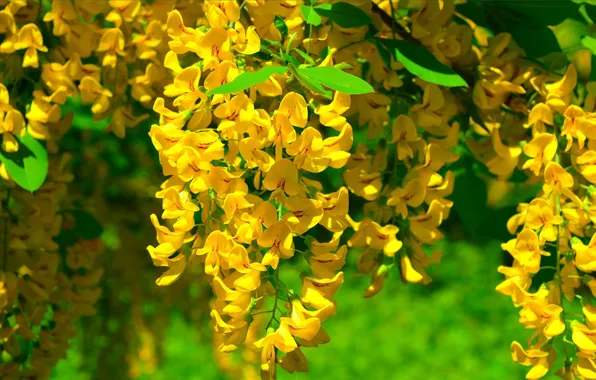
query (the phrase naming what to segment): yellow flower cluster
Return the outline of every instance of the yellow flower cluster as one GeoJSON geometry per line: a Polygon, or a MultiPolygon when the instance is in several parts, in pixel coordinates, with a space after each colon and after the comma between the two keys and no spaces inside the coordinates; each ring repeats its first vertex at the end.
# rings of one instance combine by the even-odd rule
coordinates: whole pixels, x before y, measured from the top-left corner
{"type": "MultiPolygon", "coordinates": [[[[545,376],[555,361],[556,354],[565,355],[564,365],[556,372],[563,379],[594,379],[596,354],[593,335],[596,331],[596,308],[592,302],[596,293],[596,280],[589,274],[595,269],[594,206],[593,200],[596,180],[594,176],[596,125],[593,83],[586,86],[578,84],[576,68],[570,64],[564,76],[559,78],[534,68],[517,78],[518,85],[530,84],[532,93],[527,119],[521,126],[530,130],[528,140],[512,154],[514,148],[510,146],[508,160],[501,156],[501,175],[508,175],[518,166],[529,171],[543,187],[533,200],[519,205],[517,214],[510,219],[507,228],[517,236],[501,246],[513,257],[513,265],[498,268],[506,279],[496,288],[499,292],[511,296],[515,307],[521,307],[519,323],[534,331],[526,347],[515,341],[511,347],[513,360],[531,368],[527,375],[527,379],[538,379],[545,376]],[[536,283],[535,276],[544,271],[551,273],[550,280],[536,283]]],[[[492,43],[503,46],[510,36],[496,36],[492,43]]],[[[496,151],[501,143],[493,131],[493,143],[496,151]]],[[[525,89],[518,87],[514,92],[525,93],[525,89]]]]}
{"type": "Polygon", "coordinates": [[[73,176],[64,170],[65,161],[51,161],[48,178],[43,187],[34,194],[21,189],[9,189],[2,194],[2,273],[0,279],[0,312],[1,338],[3,343],[1,373],[5,378],[34,377],[48,377],[53,367],[65,354],[70,340],[76,333],[74,322],[81,316],[89,316],[95,313],[94,304],[101,295],[101,290],[97,285],[104,270],[96,266],[95,259],[102,249],[102,244],[96,240],[79,240],[68,246],[58,244],[53,238],[68,236],[69,230],[76,228],[76,221],[71,214],[60,212],[66,201],[68,185],[73,176]]]}
{"type": "MultiPolygon", "coordinates": [[[[386,18],[393,14],[390,2],[352,1],[350,5],[372,19],[372,26],[341,25],[330,16],[314,27],[298,1],[211,1],[205,1],[199,18],[190,20],[183,11],[171,10],[165,23],[169,49],[163,61],[172,78],[152,107],[160,117],[149,133],[167,178],[156,195],[163,203],[162,223],[152,214],[158,245],[147,247],[154,264],[168,269],[155,281],[162,286],[176,282],[187,268],[200,264],[209,276],[216,297],[211,313],[217,348],[222,353],[234,351],[244,343],[249,357],[255,346],[261,353],[261,376],[275,378],[276,363],[289,372],[308,370],[302,347],[314,347],[330,340],[321,323],[337,312],[333,297],[344,280],[342,269],[349,248],[361,251],[357,270],[372,277],[365,296],[378,294],[392,267],[400,267],[404,282],[429,283],[425,268],[440,259],[438,250],[428,257],[425,251],[443,237],[438,228],[448,216],[453,203],[447,199],[454,187],[454,173],[444,168],[459,157],[451,151],[458,143],[460,124],[453,119],[464,109],[453,91],[416,77],[415,90],[408,99],[401,96],[403,67],[392,57],[386,63],[375,40],[364,38],[368,32],[387,39],[397,30],[386,18]],[[342,68],[373,83],[379,91],[368,94],[352,94],[342,88],[326,95],[295,70],[301,59],[315,68],[342,68]],[[361,126],[370,142],[353,148],[354,123],[361,126]],[[271,69],[262,80],[239,88],[238,82],[271,69]],[[343,172],[344,184],[332,182],[325,176],[343,172]],[[300,271],[300,283],[290,283],[292,270],[300,271]]],[[[443,63],[462,68],[478,60],[470,41],[471,28],[452,23],[453,2],[428,1],[429,7],[415,11],[411,19],[404,18],[397,28],[418,46],[430,49],[443,63]]]]}
{"type": "MultiPolygon", "coordinates": [[[[164,31],[159,20],[163,7],[170,8],[172,4],[144,4],[139,1],[122,1],[96,2],[64,0],[43,1],[3,0],[0,4],[0,131],[3,140],[0,149],[0,245],[2,265],[0,275],[0,338],[2,342],[0,372],[1,378],[47,378],[58,360],[64,358],[71,339],[76,335],[75,322],[81,317],[96,314],[95,305],[102,292],[98,285],[103,273],[98,256],[103,250],[97,231],[90,233],[89,216],[80,209],[90,207],[90,201],[78,191],[73,174],[71,156],[60,140],[73,126],[73,108],[89,106],[95,124],[105,120],[106,129],[123,138],[126,130],[149,116],[148,111],[138,111],[135,102],[148,107],[163,87],[164,70],[161,65],[167,45],[162,39],[164,31]]],[[[83,129],[98,129],[93,125],[78,125],[83,129]]]]}

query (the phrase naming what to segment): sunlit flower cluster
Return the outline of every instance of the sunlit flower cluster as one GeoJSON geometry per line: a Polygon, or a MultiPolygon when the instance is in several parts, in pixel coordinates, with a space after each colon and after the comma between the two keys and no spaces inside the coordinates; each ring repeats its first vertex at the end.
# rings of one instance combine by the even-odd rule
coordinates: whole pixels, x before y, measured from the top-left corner
{"type": "MultiPolygon", "coordinates": [[[[363,39],[367,32],[390,40],[393,28],[383,20],[392,13],[388,6],[367,1],[351,2],[376,26],[343,27],[329,18],[314,27],[297,2],[207,1],[198,20],[189,22],[182,11],[170,10],[166,23],[169,49],[163,63],[173,78],[152,106],[161,119],[149,131],[167,179],[156,196],[163,201],[162,223],[156,214],[150,217],[157,231],[157,245],[147,247],[155,265],[167,268],[156,284],[168,285],[179,279],[187,268],[199,264],[210,277],[216,299],[211,314],[219,352],[236,351],[244,342],[246,353],[260,349],[261,376],[274,378],[277,364],[290,373],[307,370],[307,361],[302,349],[330,341],[321,324],[337,312],[333,297],[344,280],[342,269],[349,249],[361,251],[357,270],[372,277],[365,296],[377,294],[393,268],[409,283],[430,283],[425,267],[440,260],[440,252],[424,253],[444,236],[438,228],[449,215],[455,175],[445,167],[459,158],[452,150],[458,143],[460,124],[453,119],[463,109],[452,90],[415,78],[416,91],[407,100],[398,94],[406,73],[393,57],[386,63],[373,42],[363,39]],[[297,65],[336,68],[364,78],[375,86],[376,92],[350,94],[349,89],[324,92],[323,88],[305,80],[297,65]],[[254,84],[234,88],[244,77],[270,68],[272,73],[254,84]],[[354,124],[363,131],[370,143],[354,147],[354,124]],[[338,172],[341,183],[329,181],[338,172]]],[[[452,8],[431,2],[445,19],[438,28],[421,21],[426,10],[415,11],[410,22],[405,18],[403,28],[431,28],[415,36],[418,46],[432,45],[433,36],[471,33],[471,29],[451,25],[452,8]]],[[[471,45],[457,35],[453,51],[437,44],[439,59],[455,67],[475,58],[471,45]]]]}
{"type": "Polygon", "coordinates": [[[585,86],[578,84],[576,68],[570,64],[564,76],[557,78],[538,70],[529,77],[535,91],[524,126],[529,130],[526,143],[518,154],[520,167],[542,183],[542,189],[534,199],[518,206],[518,213],[509,220],[507,228],[517,236],[501,246],[513,257],[513,265],[498,268],[507,278],[496,288],[499,292],[511,296],[515,306],[520,307],[520,323],[533,332],[526,346],[514,341],[511,347],[513,360],[530,368],[527,379],[537,379],[545,376],[556,360],[556,355],[565,355],[564,365],[556,373],[564,379],[595,379],[593,339],[596,308],[592,305],[596,281],[591,275],[594,269],[594,189],[595,178],[592,173],[595,155],[594,146],[596,120],[594,116],[594,91],[592,83],[585,86]],[[535,276],[544,271],[549,275],[537,277],[544,280],[536,281],[535,276]]]}

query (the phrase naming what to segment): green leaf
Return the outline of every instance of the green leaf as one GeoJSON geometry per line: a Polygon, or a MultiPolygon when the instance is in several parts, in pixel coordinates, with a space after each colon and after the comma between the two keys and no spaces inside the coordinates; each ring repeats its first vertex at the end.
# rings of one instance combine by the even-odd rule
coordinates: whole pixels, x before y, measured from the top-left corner
{"type": "Polygon", "coordinates": [[[428,82],[448,87],[467,87],[466,81],[452,69],[439,62],[426,48],[407,41],[400,40],[380,39],[378,40],[388,49],[395,54],[395,58],[402,63],[407,70],[414,75],[428,82]]]}
{"type": "Polygon", "coordinates": [[[299,66],[300,64],[300,63],[297,58],[292,55],[284,53],[282,55],[286,62],[287,62],[296,66],[299,66]]]}
{"type": "Polygon", "coordinates": [[[19,142],[19,151],[12,153],[8,153],[0,150],[0,161],[4,163],[9,174],[16,183],[24,189],[32,192],[40,188],[44,182],[48,172],[48,155],[44,146],[30,135],[28,134],[18,138],[19,142]]]}
{"type": "Polygon", "coordinates": [[[334,67],[322,66],[324,67],[299,68],[298,70],[302,75],[307,77],[312,81],[325,86],[334,90],[348,94],[355,95],[370,93],[374,92],[373,87],[365,81],[358,77],[334,67]]]}
{"type": "Polygon", "coordinates": [[[355,28],[365,26],[371,24],[372,20],[368,14],[367,14],[361,9],[351,4],[342,2],[331,4],[322,4],[314,8],[319,15],[329,18],[333,22],[343,28],[355,28]]]}
{"type": "Polygon", "coordinates": [[[592,52],[592,54],[595,54],[596,56],[596,38],[589,36],[583,36],[581,40],[581,44],[592,52]]]}
{"type": "Polygon", "coordinates": [[[297,48],[296,48],[293,50],[300,55],[305,61],[313,65],[315,64],[315,60],[311,57],[305,52],[297,48]]]}
{"type": "Polygon", "coordinates": [[[387,68],[391,69],[391,52],[384,46],[378,41],[380,40],[374,37],[369,39],[369,40],[376,48],[382,60],[386,66],[387,68]]]}
{"type": "Polygon", "coordinates": [[[241,74],[232,81],[216,88],[208,92],[208,95],[237,93],[253,86],[264,82],[269,79],[270,76],[274,74],[284,74],[288,68],[284,66],[267,66],[255,72],[245,72],[241,74]]]}
{"type": "Polygon", "coordinates": [[[318,26],[321,24],[322,20],[321,16],[316,12],[314,8],[309,6],[301,5],[300,8],[303,17],[306,23],[311,25],[318,26]]]}
{"type": "Polygon", "coordinates": [[[277,30],[280,32],[281,36],[281,41],[284,41],[287,36],[289,33],[289,29],[283,18],[278,15],[275,15],[274,20],[274,24],[277,30]]]}
{"type": "Polygon", "coordinates": [[[295,78],[297,78],[303,86],[314,93],[320,94],[329,99],[331,99],[331,95],[332,95],[331,91],[325,90],[319,82],[313,80],[307,76],[301,73],[301,71],[294,65],[291,63],[287,66],[295,78]]]}

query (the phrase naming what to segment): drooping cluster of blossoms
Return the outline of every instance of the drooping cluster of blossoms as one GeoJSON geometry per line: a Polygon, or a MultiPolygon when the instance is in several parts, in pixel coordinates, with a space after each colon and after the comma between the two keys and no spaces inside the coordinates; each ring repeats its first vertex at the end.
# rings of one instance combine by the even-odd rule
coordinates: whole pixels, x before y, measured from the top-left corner
{"type": "Polygon", "coordinates": [[[0,2],[0,162],[0,248],[2,265],[0,272],[0,337],[1,341],[0,378],[48,378],[57,361],[64,358],[76,331],[75,322],[82,317],[96,314],[96,302],[102,294],[99,283],[102,278],[103,244],[98,240],[101,230],[93,227],[94,218],[85,211],[92,207],[87,196],[78,191],[83,185],[72,175],[73,160],[80,159],[82,147],[72,143],[73,137],[91,133],[75,129],[103,129],[123,138],[126,128],[135,126],[148,116],[155,94],[161,91],[164,70],[159,64],[167,47],[160,17],[172,4],[146,4],[139,1],[122,1],[96,2],[63,0],[43,1],[12,0],[0,2]],[[73,110],[76,115],[89,114],[87,123],[73,120],[73,110]],[[62,143],[68,133],[70,144],[62,143]]]}
{"type": "MultiPolygon", "coordinates": [[[[391,59],[391,71],[384,65],[376,46],[366,41],[340,52],[337,56],[350,62],[348,54],[355,55],[364,45],[371,68],[369,80],[382,83],[386,91],[363,96],[354,112],[359,112],[359,125],[368,125],[367,137],[378,144],[373,150],[363,144],[357,147],[348,163],[344,178],[349,190],[368,201],[364,206],[364,219],[360,222],[351,222],[351,226],[356,232],[349,242],[350,246],[365,249],[359,258],[358,269],[361,273],[370,273],[372,281],[364,296],[372,296],[381,290],[391,268],[399,261],[402,281],[428,284],[431,280],[425,271],[426,266],[440,261],[440,252],[436,250],[428,257],[423,246],[431,247],[444,236],[438,228],[448,216],[453,203],[446,198],[453,192],[454,172],[445,169],[446,164],[454,163],[459,157],[453,151],[459,140],[460,124],[455,118],[462,110],[462,102],[454,91],[416,78],[411,82],[417,87],[407,89],[411,96],[405,97],[398,89],[405,85],[399,74],[401,64],[391,59]]],[[[428,1],[401,24],[402,38],[425,47],[441,62],[456,69],[465,69],[477,62],[478,56],[472,48],[470,27],[452,22],[454,2],[446,1],[441,7],[439,1],[428,1]]],[[[379,1],[372,7],[383,16],[394,14],[389,1],[379,1]]],[[[391,23],[382,17],[385,22],[381,28],[386,37],[391,35],[391,23]]]]}
{"type": "MultiPolygon", "coordinates": [[[[155,281],[162,286],[176,282],[188,267],[200,266],[210,276],[215,297],[211,313],[218,351],[228,354],[243,345],[246,353],[260,350],[261,376],[274,378],[278,362],[288,372],[308,370],[302,347],[315,347],[330,340],[321,323],[337,312],[333,297],[344,280],[342,269],[349,249],[360,250],[359,272],[371,275],[371,284],[364,294],[369,297],[380,291],[392,267],[399,268],[404,282],[430,283],[425,267],[439,261],[439,252],[425,253],[426,246],[431,247],[443,236],[438,228],[448,216],[453,202],[446,199],[453,190],[454,174],[445,167],[459,158],[452,150],[458,143],[460,124],[454,119],[464,108],[453,90],[416,78],[407,84],[416,90],[406,99],[399,93],[407,75],[395,58],[384,59],[377,41],[391,38],[397,27],[386,20],[393,13],[389,2],[349,1],[372,20],[372,26],[344,27],[327,17],[319,26],[307,21],[299,1],[205,1],[200,18],[188,18],[183,11],[170,10],[166,23],[169,50],[163,61],[173,78],[152,106],[161,119],[149,132],[167,179],[156,196],[163,201],[162,221],[152,214],[158,245],[147,247],[155,265],[168,269],[155,281]],[[324,95],[323,88],[305,84],[297,66],[340,68],[375,85],[377,92],[354,96],[339,89],[324,95]],[[237,87],[240,81],[269,68],[271,73],[253,84],[237,87]],[[365,134],[370,142],[353,148],[354,132],[365,134]]],[[[471,28],[452,23],[453,2],[428,1],[428,5],[399,21],[400,37],[435,54],[440,61],[457,69],[473,65],[478,57],[471,46],[471,28]]]]}
{"type": "Polygon", "coordinates": [[[102,293],[98,286],[103,270],[96,265],[96,258],[102,250],[102,244],[97,240],[72,239],[69,235],[69,230],[74,229],[76,221],[70,214],[61,212],[62,207],[68,203],[66,189],[73,176],[64,169],[65,162],[52,161],[47,179],[43,187],[33,194],[21,189],[4,187],[2,195],[2,272],[0,280],[0,316],[2,347],[2,362],[0,372],[5,378],[34,377],[47,377],[58,361],[64,357],[72,339],[76,335],[75,321],[81,316],[89,316],[95,313],[94,304],[102,293]]]}
{"type": "MultiPolygon", "coordinates": [[[[543,378],[553,366],[557,355],[564,356],[564,361],[555,373],[565,379],[596,379],[596,345],[593,337],[596,330],[596,281],[592,275],[596,257],[594,231],[594,194],[596,179],[593,173],[596,154],[595,90],[593,83],[579,85],[575,66],[569,65],[564,75],[559,77],[535,67],[516,82],[526,87],[512,92],[522,93],[532,92],[531,101],[527,103],[527,117],[520,119],[525,130],[518,131],[518,141],[525,139],[519,151],[509,148],[513,168],[525,170],[530,176],[530,180],[542,184],[542,189],[533,200],[519,205],[517,214],[508,221],[508,230],[517,236],[501,246],[514,258],[512,265],[498,268],[507,278],[496,288],[499,292],[511,296],[515,306],[520,308],[520,323],[533,332],[526,346],[515,341],[511,347],[513,360],[530,368],[527,379],[543,378]]],[[[499,51],[509,43],[509,36],[501,35],[492,41],[499,51]]],[[[496,151],[500,143],[493,135],[496,151]]],[[[511,65],[516,59],[510,53],[511,65]]],[[[508,166],[503,160],[500,167],[508,166]]]]}

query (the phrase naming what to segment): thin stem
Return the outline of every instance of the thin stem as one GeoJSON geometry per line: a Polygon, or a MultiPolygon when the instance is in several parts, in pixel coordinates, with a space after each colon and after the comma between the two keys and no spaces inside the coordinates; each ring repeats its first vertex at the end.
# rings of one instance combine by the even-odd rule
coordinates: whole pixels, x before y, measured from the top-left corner
{"type": "Polygon", "coordinates": [[[279,293],[279,269],[276,269],[276,277],[275,296],[273,308],[272,313],[272,315],[266,326],[266,330],[268,330],[272,323],[275,318],[275,310],[278,308],[277,303],[278,305],[279,293]]]}

